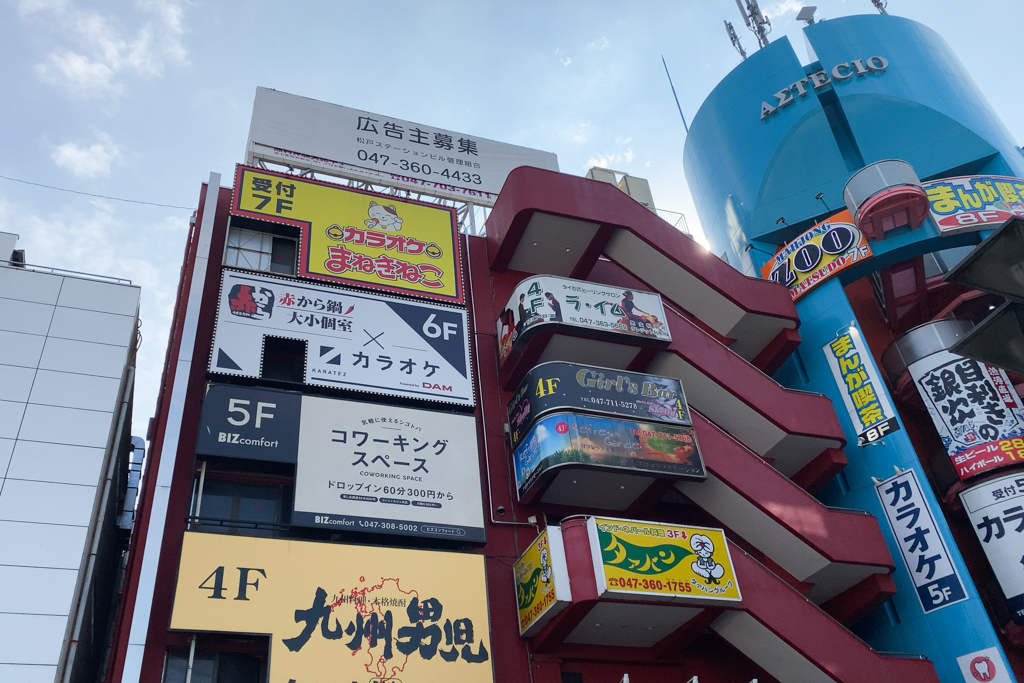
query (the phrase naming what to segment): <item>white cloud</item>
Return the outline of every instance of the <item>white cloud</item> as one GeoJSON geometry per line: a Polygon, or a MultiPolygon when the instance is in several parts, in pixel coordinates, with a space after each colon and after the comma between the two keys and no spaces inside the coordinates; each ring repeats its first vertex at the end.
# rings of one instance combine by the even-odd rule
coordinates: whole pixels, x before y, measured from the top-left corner
{"type": "Polygon", "coordinates": [[[114,24],[110,18],[95,12],[81,10],[62,0],[22,0],[19,8],[23,17],[32,17],[47,24],[54,32],[60,33],[63,41],[68,36],[76,37],[74,49],[64,47],[54,50],[35,66],[38,77],[46,83],[65,90],[69,95],[84,98],[114,98],[124,92],[123,80],[130,76],[150,78],[161,76],[166,65],[184,64],[188,58],[182,39],[185,32],[182,7],[175,0],[136,0],[137,13],[142,19],[142,24],[134,33],[114,24]]]}
{"type": "Polygon", "coordinates": [[[764,9],[762,13],[771,18],[784,16],[788,14],[796,14],[805,4],[800,0],[779,0],[781,1],[764,9]]]}
{"type": "Polygon", "coordinates": [[[623,154],[623,156],[627,164],[631,163],[635,155],[631,147],[627,148],[623,154]]]}
{"type": "Polygon", "coordinates": [[[587,48],[602,50],[607,49],[610,45],[610,41],[605,37],[603,36],[598,40],[587,43],[587,48]]]}
{"type": "Polygon", "coordinates": [[[561,138],[567,142],[576,143],[583,143],[588,141],[590,136],[591,122],[583,122],[565,127],[561,132],[561,138]]]}
{"type": "Polygon", "coordinates": [[[109,135],[101,133],[97,135],[97,141],[87,146],[69,142],[54,147],[50,156],[56,165],[69,171],[77,177],[92,178],[109,176],[112,164],[120,161],[121,153],[118,146],[109,135]]]}
{"type": "Polygon", "coordinates": [[[566,67],[573,63],[573,59],[570,57],[563,54],[559,47],[555,49],[554,53],[558,58],[562,65],[566,67]]]}
{"type": "Polygon", "coordinates": [[[615,153],[609,154],[600,154],[590,157],[587,162],[587,168],[597,167],[604,168],[609,168],[613,164],[617,163],[622,160],[622,155],[615,153]]]}

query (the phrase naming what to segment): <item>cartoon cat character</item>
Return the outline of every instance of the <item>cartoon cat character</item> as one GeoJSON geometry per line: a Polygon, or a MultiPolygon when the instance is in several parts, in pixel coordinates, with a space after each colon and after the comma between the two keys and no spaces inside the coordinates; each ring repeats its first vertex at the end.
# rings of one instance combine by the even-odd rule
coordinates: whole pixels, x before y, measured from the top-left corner
{"type": "Polygon", "coordinates": [[[397,211],[394,205],[379,205],[374,201],[370,201],[369,205],[368,214],[371,217],[363,223],[370,229],[378,229],[386,231],[400,231],[402,227],[403,219],[397,215],[397,211]]]}

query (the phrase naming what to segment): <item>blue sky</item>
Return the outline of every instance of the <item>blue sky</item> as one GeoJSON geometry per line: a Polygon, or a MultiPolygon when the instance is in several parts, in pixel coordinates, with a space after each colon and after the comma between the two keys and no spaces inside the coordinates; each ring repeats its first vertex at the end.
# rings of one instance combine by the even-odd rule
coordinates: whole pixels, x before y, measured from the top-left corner
{"type": "MultiPolygon", "coordinates": [[[[582,175],[592,165],[603,165],[649,179],[658,208],[684,212],[692,229],[700,230],[682,172],[684,133],[659,57],[666,56],[685,116],[691,118],[709,92],[739,61],[724,32],[723,19],[731,20],[749,54],[757,43],[743,25],[733,0],[484,2],[340,1],[202,3],[172,0],[89,2],[78,0],[0,0],[0,175],[87,192],[188,207],[196,206],[200,184],[215,170],[229,183],[234,164],[242,161],[255,88],[260,85],[429,125],[557,153],[562,172],[582,175]]],[[[190,210],[138,206],[46,190],[0,179],[0,231],[19,233],[30,263],[130,278],[143,287],[141,344],[133,431],[142,435],[153,411],[190,210]]],[[[1024,141],[1020,67],[1012,60],[1024,18],[1024,3],[1005,1],[890,0],[889,12],[924,22],[946,37],[1018,141],[1024,141]]],[[[804,43],[795,16],[802,2],[761,2],[774,27],[770,39],[788,35],[801,55],[804,43]]],[[[818,0],[818,18],[875,12],[869,0],[818,0]]]]}

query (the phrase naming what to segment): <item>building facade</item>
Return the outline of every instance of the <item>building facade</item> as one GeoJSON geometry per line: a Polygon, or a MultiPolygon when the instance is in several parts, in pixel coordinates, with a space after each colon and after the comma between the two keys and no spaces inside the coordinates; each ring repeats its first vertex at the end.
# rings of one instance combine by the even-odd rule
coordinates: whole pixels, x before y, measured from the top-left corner
{"type": "Polygon", "coordinates": [[[946,274],[999,225],[1021,213],[1023,154],[946,42],[926,26],[893,15],[864,15],[819,22],[804,28],[811,63],[803,64],[786,38],[773,42],[746,59],[720,82],[695,116],[685,148],[686,175],[702,222],[718,253],[740,271],[787,285],[802,321],[800,347],[772,373],[787,388],[818,392],[833,399],[847,443],[848,465],[817,494],[828,505],[865,509],[878,517],[895,564],[896,594],[852,626],[875,649],[922,652],[934,662],[941,681],[1010,680],[1024,673],[1019,579],[1007,570],[1008,562],[1019,564],[1024,545],[1013,516],[1021,471],[1016,446],[1019,377],[955,353],[949,349],[1002,301],[998,298],[943,279],[946,274]]]}
{"type": "Polygon", "coordinates": [[[851,631],[896,593],[894,556],[877,519],[864,511],[827,507],[814,497],[847,463],[848,438],[828,396],[785,388],[770,378],[802,345],[801,321],[785,287],[739,273],[610,183],[560,174],[553,155],[259,89],[245,162],[227,183],[216,173],[203,186],[183,265],[174,320],[107,680],[176,682],[447,681],[566,683],[685,681],[937,681],[936,666],[910,645],[882,655],[851,631]],[[489,208],[485,231],[473,226],[474,205],[489,208]],[[380,171],[393,162],[409,174],[380,171]]]}
{"type": "Polygon", "coordinates": [[[119,526],[126,491],[132,447],[130,432],[140,289],[128,281],[26,265],[24,251],[15,249],[17,236],[0,232],[0,472],[0,579],[5,587],[0,598],[0,679],[11,681],[95,681],[102,673],[122,557],[130,524],[119,526]]]}

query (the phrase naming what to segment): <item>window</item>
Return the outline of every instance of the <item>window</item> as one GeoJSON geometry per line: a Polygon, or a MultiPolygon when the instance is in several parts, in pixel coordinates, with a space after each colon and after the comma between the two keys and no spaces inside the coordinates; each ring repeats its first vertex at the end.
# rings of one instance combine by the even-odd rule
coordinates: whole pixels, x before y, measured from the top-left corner
{"type": "Polygon", "coordinates": [[[295,274],[297,243],[295,239],[274,235],[270,233],[230,226],[228,233],[227,249],[225,253],[225,265],[261,271],[291,275],[295,274]]]}
{"type": "MultiPolygon", "coordinates": [[[[190,683],[261,683],[261,660],[256,656],[233,653],[211,653],[195,652],[190,683]]],[[[163,683],[185,683],[188,664],[188,652],[175,652],[167,654],[163,683]]]]}
{"type": "Polygon", "coordinates": [[[267,334],[264,339],[261,373],[261,378],[297,383],[303,383],[305,378],[306,342],[302,340],[271,336],[267,334]]]}
{"type": "Polygon", "coordinates": [[[204,482],[195,529],[225,533],[264,536],[275,536],[275,527],[289,523],[288,507],[290,502],[287,498],[285,486],[267,483],[254,483],[223,479],[208,478],[204,482]]]}

